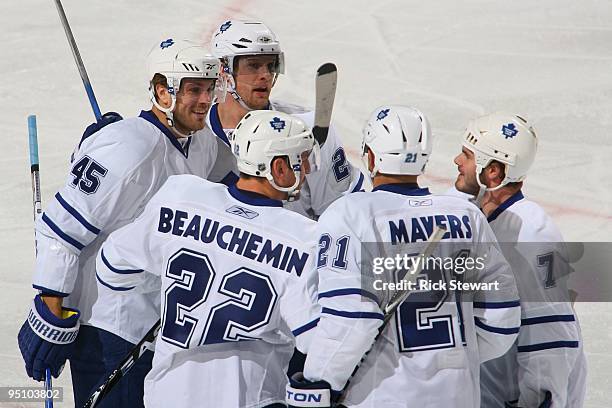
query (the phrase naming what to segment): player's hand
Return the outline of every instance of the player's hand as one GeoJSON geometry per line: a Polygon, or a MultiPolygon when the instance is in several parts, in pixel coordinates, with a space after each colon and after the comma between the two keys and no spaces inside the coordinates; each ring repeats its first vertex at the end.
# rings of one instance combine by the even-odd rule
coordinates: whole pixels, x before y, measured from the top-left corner
{"type": "Polygon", "coordinates": [[[80,313],[76,310],[62,307],[62,319],[52,313],[39,295],[34,298],[33,304],[27,319],[20,329],[18,336],[18,342],[20,350],[24,359],[28,376],[38,381],[45,380],[45,368],[50,368],[52,375],[57,378],[61,372],[65,363],[71,352],[78,333],[80,313]]]}
{"type": "MultiPolygon", "coordinates": [[[[538,408],[551,408],[552,406],[552,395],[550,391],[545,391],[545,394],[543,402],[539,405],[538,404],[538,408]]],[[[514,402],[505,402],[505,408],[522,408],[517,405],[517,402],[513,401],[514,402]]]]}
{"type": "Polygon", "coordinates": [[[300,407],[315,407],[328,408],[332,406],[332,393],[330,385],[325,381],[320,381],[312,382],[304,379],[303,374],[300,372],[290,376],[289,383],[286,387],[286,403],[289,408],[300,407]]]}
{"type": "Polygon", "coordinates": [[[121,115],[115,112],[107,112],[96,122],[89,125],[84,132],[81,140],[84,140],[104,127],[112,123],[117,122],[123,119],[121,115]]]}

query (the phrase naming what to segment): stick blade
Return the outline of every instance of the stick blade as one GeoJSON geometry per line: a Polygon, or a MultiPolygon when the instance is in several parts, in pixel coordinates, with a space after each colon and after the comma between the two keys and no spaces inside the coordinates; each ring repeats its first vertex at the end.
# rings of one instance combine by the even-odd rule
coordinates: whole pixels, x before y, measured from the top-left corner
{"type": "Polygon", "coordinates": [[[318,68],[316,76],[316,83],[315,88],[316,92],[315,113],[314,125],[313,130],[313,135],[321,147],[326,141],[330,125],[337,84],[337,68],[335,64],[331,63],[325,63],[318,68]]]}

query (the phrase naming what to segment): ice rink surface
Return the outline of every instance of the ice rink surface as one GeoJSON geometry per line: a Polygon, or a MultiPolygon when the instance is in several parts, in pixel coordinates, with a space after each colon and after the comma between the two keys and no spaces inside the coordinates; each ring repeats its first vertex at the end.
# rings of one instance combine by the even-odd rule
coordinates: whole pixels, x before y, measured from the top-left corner
{"type": "MultiPolygon", "coordinates": [[[[470,118],[499,109],[523,114],[535,124],[541,138],[538,157],[524,188],[526,196],[542,204],[555,220],[568,241],[612,241],[612,141],[612,2],[603,0],[473,1],[440,0],[429,2],[408,0],[348,1],[142,1],[63,0],[65,8],[102,111],[114,110],[129,117],[148,107],[144,58],[152,45],[170,36],[208,40],[215,27],[229,18],[261,19],[280,37],[287,61],[286,74],[279,79],[272,97],[310,106],[314,104],[314,72],[321,62],[334,61],[339,69],[339,81],[333,120],[355,162],[364,120],[375,107],[386,102],[416,105],[430,118],[436,139],[433,154],[424,181],[439,193],[450,186],[457,171],[451,160],[459,150],[458,138],[470,118]]],[[[0,153],[0,283],[3,295],[0,311],[0,386],[35,385],[26,377],[15,336],[26,315],[33,293],[30,284],[34,256],[26,116],[33,113],[38,116],[43,206],[62,184],[68,169],[68,158],[86,125],[94,119],[52,0],[7,1],[0,16],[3,29],[0,94],[0,123],[4,148],[0,153]]],[[[577,308],[583,329],[589,364],[587,408],[612,408],[612,321],[610,304],[578,303],[577,308]]],[[[55,406],[72,406],[68,369],[55,384],[65,386],[66,402],[55,406]]],[[[0,407],[42,406],[38,404],[0,403],[0,407]]]]}

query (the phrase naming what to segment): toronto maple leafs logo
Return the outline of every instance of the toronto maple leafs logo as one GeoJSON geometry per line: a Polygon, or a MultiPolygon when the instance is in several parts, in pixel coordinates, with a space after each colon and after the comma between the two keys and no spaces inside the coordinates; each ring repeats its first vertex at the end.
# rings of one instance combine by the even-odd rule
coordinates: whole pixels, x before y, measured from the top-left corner
{"type": "Polygon", "coordinates": [[[160,43],[160,48],[163,49],[167,48],[173,45],[174,44],[174,40],[171,38],[165,40],[160,43]]]}
{"type": "Polygon", "coordinates": [[[232,24],[231,25],[231,21],[227,21],[220,26],[219,31],[222,33],[229,29],[232,24]]]}
{"type": "Polygon", "coordinates": [[[512,123],[508,123],[510,124],[503,125],[501,130],[506,139],[511,138],[512,138],[518,134],[518,130],[516,129],[516,125],[512,123]]]}
{"type": "Polygon", "coordinates": [[[390,110],[391,109],[382,109],[377,115],[377,119],[375,120],[381,120],[387,117],[390,110]]]}
{"type": "Polygon", "coordinates": [[[285,127],[285,121],[280,119],[279,117],[275,117],[272,119],[273,120],[269,122],[272,128],[280,133],[282,129],[286,128],[285,127]]]}

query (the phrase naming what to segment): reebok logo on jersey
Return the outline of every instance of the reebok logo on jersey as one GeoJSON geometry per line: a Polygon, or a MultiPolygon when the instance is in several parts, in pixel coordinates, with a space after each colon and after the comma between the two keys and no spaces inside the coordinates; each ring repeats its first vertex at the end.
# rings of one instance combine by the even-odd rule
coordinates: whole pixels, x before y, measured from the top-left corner
{"type": "Polygon", "coordinates": [[[508,124],[504,125],[503,125],[501,130],[506,139],[511,138],[512,138],[518,134],[518,130],[516,128],[515,124],[511,123],[508,124]]]}
{"type": "Polygon", "coordinates": [[[430,206],[434,203],[433,202],[431,199],[421,200],[415,200],[411,199],[410,201],[409,199],[409,205],[413,207],[421,207],[430,206]]]}
{"type": "Polygon", "coordinates": [[[243,218],[252,219],[260,215],[256,212],[239,206],[233,205],[235,206],[230,207],[226,209],[226,212],[243,217],[243,218]]]}

